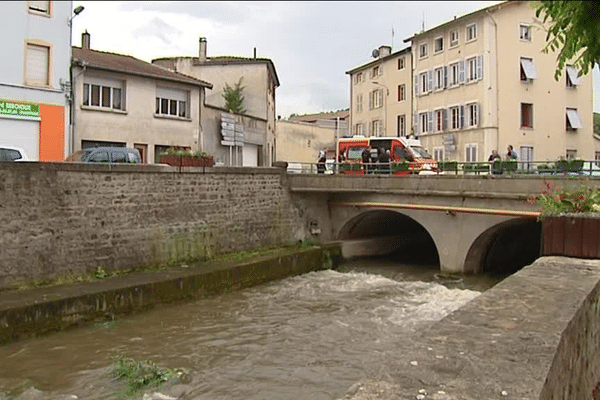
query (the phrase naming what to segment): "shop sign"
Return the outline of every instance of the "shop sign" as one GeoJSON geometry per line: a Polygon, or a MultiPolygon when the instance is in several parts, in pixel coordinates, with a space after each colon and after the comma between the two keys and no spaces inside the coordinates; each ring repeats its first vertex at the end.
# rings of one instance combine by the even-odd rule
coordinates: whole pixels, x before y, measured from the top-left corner
{"type": "Polygon", "coordinates": [[[0,116],[28,117],[35,117],[39,118],[40,114],[40,110],[39,104],[35,104],[13,101],[0,100],[0,116]]]}

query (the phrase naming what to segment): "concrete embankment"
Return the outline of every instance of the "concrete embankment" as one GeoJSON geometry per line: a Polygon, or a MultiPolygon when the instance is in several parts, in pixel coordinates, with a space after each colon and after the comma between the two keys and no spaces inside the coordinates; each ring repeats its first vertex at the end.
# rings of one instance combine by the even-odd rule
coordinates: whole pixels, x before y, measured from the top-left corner
{"type": "Polygon", "coordinates": [[[270,281],[321,269],[334,267],[341,257],[341,249],[337,244],[303,249],[293,248],[269,255],[236,262],[210,262],[166,270],[135,273],[83,283],[0,292],[0,344],[53,331],[61,330],[93,321],[104,320],[149,309],[160,304],[194,299],[217,294],[221,292],[247,287],[270,281]]]}
{"type": "Polygon", "coordinates": [[[380,377],[355,384],[343,399],[362,400],[380,399],[467,400],[516,399],[521,400],[548,399],[600,399],[600,260],[588,260],[560,257],[543,257],[514,274],[429,328],[409,351],[394,355],[394,349],[390,349],[391,356],[396,357],[395,368],[383,372],[380,377]]]}

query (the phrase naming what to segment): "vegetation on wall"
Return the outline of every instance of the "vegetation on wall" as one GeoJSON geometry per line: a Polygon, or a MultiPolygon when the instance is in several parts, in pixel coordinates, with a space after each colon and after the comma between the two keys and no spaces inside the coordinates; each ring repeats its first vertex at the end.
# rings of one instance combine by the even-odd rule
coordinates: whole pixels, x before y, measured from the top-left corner
{"type": "Polygon", "coordinates": [[[542,23],[547,33],[546,38],[547,43],[542,52],[558,51],[557,66],[554,79],[559,80],[566,64],[572,60],[572,65],[578,68],[581,76],[587,74],[600,59],[600,2],[584,1],[535,1],[531,3],[536,11],[536,18],[542,17],[542,23]]]}
{"type": "Polygon", "coordinates": [[[243,91],[246,86],[242,86],[243,77],[240,77],[239,81],[232,87],[228,84],[226,82],[223,95],[222,95],[225,101],[225,108],[230,112],[236,114],[242,114],[246,112],[243,105],[245,99],[243,95],[243,91]]]}

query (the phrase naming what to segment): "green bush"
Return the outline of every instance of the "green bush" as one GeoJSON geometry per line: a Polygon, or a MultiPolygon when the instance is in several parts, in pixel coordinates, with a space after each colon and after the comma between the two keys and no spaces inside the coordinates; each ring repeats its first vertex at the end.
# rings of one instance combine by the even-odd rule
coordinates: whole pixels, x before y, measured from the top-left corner
{"type": "Polygon", "coordinates": [[[467,173],[473,173],[488,172],[490,169],[490,165],[486,163],[473,163],[469,164],[464,164],[463,166],[463,170],[467,173]]]}
{"type": "Polygon", "coordinates": [[[516,171],[518,166],[518,162],[515,160],[506,160],[501,162],[501,167],[503,171],[512,172],[512,171],[516,171]]]}
{"type": "Polygon", "coordinates": [[[438,165],[440,171],[457,171],[458,169],[458,162],[456,161],[440,161],[439,160],[438,165]]]}
{"type": "Polygon", "coordinates": [[[559,159],[556,163],[556,167],[558,172],[578,172],[582,170],[584,161],[577,159],[559,159]]]}
{"type": "Polygon", "coordinates": [[[402,171],[407,171],[409,168],[409,163],[406,161],[401,161],[403,162],[396,163],[392,163],[391,165],[391,169],[393,172],[402,171]]]}
{"type": "Polygon", "coordinates": [[[342,163],[340,166],[340,170],[344,172],[345,171],[357,171],[362,169],[362,165],[357,163],[342,163]]]}

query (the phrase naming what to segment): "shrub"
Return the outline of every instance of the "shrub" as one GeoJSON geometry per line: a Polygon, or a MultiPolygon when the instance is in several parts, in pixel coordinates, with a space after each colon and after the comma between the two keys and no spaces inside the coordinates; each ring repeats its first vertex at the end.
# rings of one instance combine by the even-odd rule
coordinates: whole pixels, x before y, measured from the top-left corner
{"type": "Polygon", "coordinates": [[[567,213],[595,213],[600,212],[600,194],[598,189],[591,188],[586,186],[582,186],[571,191],[544,181],[544,188],[540,195],[530,197],[527,201],[530,205],[540,204],[542,215],[549,215],[567,213]]]}
{"type": "Polygon", "coordinates": [[[409,163],[406,161],[401,161],[403,162],[396,163],[392,163],[391,166],[391,170],[395,172],[398,171],[405,171],[409,169],[409,163]]]}
{"type": "Polygon", "coordinates": [[[157,388],[170,381],[173,382],[178,379],[180,374],[173,370],[163,367],[159,367],[151,361],[137,361],[131,358],[122,355],[113,356],[113,364],[110,370],[110,376],[114,379],[126,383],[126,394],[131,395],[147,389],[157,388]]]}
{"type": "Polygon", "coordinates": [[[458,169],[458,162],[456,161],[440,161],[439,160],[438,165],[440,171],[457,171],[458,169]]]}

